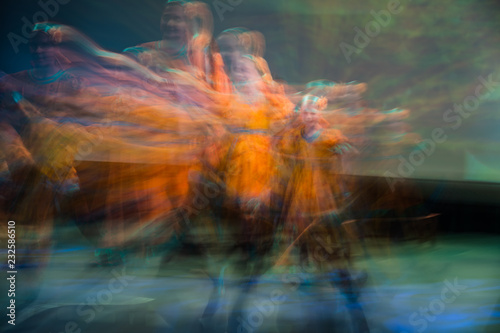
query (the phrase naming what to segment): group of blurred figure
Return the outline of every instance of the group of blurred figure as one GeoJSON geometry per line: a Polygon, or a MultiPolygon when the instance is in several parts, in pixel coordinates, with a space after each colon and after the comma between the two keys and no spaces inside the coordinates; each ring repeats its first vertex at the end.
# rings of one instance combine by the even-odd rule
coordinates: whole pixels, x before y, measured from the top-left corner
{"type": "MultiPolygon", "coordinates": [[[[162,255],[166,265],[178,249],[189,247],[200,255],[220,258],[221,275],[233,253],[239,253],[243,293],[248,293],[256,280],[272,266],[314,267],[314,273],[331,275],[331,281],[346,297],[357,331],[369,331],[359,302],[359,291],[349,269],[351,261],[348,243],[340,230],[341,225],[356,209],[383,206],[380,200],[405,208],[396,190],[376,195],[377,202],[367,202],[366,188],[347,175],[350,167],[362,160],[363,154],[394,156],[403,146],[416,141],[404,120],[409,111],[397,109],[385,112],[369,108],[361,97],[367,85],[357,83],[343,84],[321,80],[298,86],[274,79],[264,57],[265,42],[262,33],[241,28],[227,29],[216,38],[212,37],[212,15],[206,5],[200,2],[170,1],[165,5],[161,20],[162,39],[126,49],[121,53],[107,51],[76,30],[66,25],[44,22],[35,24],[30,42],[32,69],[1,77],[0,159],[1,214],[19,223],[18,248],[35,251],[46,250],[51,247],[54,221],[75,221],[84,236],[95,246],[96,265],[121,265],[131,253],[142,256],[162,255]]],[[[206,323],[217,311],[223,278],[216,277],[213,294],[202,316],[206,323]]],[[[18,266],[30,265],[29,255],[18,255],[18,266]]],[[[230,317],[228,327],[236,327],[235,318],[230,317]]],[[[244,298],[240,298],[235,306],[241,309],[244,298]]],[[[43,259],[38,258],[37,265],[44,265],[43,259]]]]}

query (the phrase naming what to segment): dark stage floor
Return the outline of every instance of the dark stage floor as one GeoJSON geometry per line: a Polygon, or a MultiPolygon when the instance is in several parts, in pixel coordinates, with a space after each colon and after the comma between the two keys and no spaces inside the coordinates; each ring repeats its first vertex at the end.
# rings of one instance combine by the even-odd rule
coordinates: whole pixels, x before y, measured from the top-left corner
{"type": "MultiPolygon", "coordinates": [[[[162,267],[160,255],[146,260],[138,256],[131,256],[125,265],[112,267],[93,266],[94,251],[74,226],[57,229],[49,264],[38,277],[36,268],[18,269],[16,304],[31,302],[25,308],[17,307],[16,326],[2,327],[13,332],[202,332],[202,327],[211,332],[225,332],[231,308],[242,291],[238,284],[242,273],[235,270],[236,256],[226,263],[216,256],[208,258],[197,255],[178,255],[162,267]],[[214,288],[209,276],[219,277],[224,265],[224,286],[215,293],[221,297],[221,306],[211,321],[199,320],[214,288]]],[[[360,248],[353,248],[355,271],[368,273],[368,278],[363,285],[360,298],[371,332],[464,332],[500,332],[500,309],[498,305],[500,293],[500,236],[477,234],[438,237],[435,245],[412,242],[391,243],[386,246],[368,244],[367,255],[360,248]]],[[[256,286],[249,294],[237,317],[240,324],[238,332],[352,332],[350,318],[344,297],[318,274],[305,273],[292,264],[285,267],[273,267],[259,280],[256,286]]]]}

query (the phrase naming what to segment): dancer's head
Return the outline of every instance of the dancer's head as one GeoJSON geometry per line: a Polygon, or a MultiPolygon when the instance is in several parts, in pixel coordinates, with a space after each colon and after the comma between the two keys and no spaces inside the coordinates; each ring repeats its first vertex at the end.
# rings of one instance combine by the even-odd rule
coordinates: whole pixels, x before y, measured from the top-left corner
{"type": "Polygon", "coordinates": [[[58,58],[60,54],[54,34],[49,31],[54,28],[51,25],[43,23],[37,23],[34,27],[32,36],[29,41],[29,47],[32,58],[33,66],[37,68],[41,68],[53,66],[58,63],[58,58]]]}
{"type": "Polygon", "coordinates": [[[187,42],[188,37],[189,33],[188,22],[185,12],[184,7],[184,2],[178,1],[170,1],[165,4],[160,23],[160,27],[163,39],[171,41],[175,41],[183,44],[187,42]]]}
{"type": "Polygon", "coordinates": [[[198,1],[176,0],[170,0],[165,3],[160,23],[160,27],[163,40],[180,44],[187,44],[194,38],[204,37],[204,39],[207,39],[206,44],[212,38],[213,18],[211,13],[206,4],[198,1]]]}
{"type": "Polygon", "coordinates": [[[323,120],[321,115],[321,111],[326,107],[327,102],[326,98],[321,98],[317,96],[311,95],[306,95],[297,106],[295,110],[299,112],[300,122],[307,127],[312,127],[319,126],[323,120]]]}
{"type": "Polygon", "coordinates": [[[229,71],[233,63],[243,56],[251,56],[257,59],[262,57],[265,49],[265,43],[263,35],[256,31],[250,31],[244,28],[231,28],[222,32],[217,39],[217,43],[224,62],[227,69],[229,71]]]}

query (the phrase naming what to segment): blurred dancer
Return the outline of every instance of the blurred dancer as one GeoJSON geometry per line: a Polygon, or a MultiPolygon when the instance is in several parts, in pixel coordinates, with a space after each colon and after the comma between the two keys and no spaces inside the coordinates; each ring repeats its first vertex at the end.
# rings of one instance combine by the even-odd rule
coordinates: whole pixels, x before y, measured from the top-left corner
{"type": "Polygon", "coordinates": [[[66,209],[73,210],[68,205],[79,188],[77,175],[71,160],[66,158],[68,139],[62,144],[64,130],[48,119],[54,115],[53,99],[58,96],[76,96],[82,87],[82,81],[72,73],[70,64],[60,51],[54,38],[49,32],[49,25],[38,24],[34,26],[33,36],[30,40],[30,50],[32,57],[32,68],[28,70],[3,77],[0,83],[2,92],[2,134],[10,177],[8,193],[15,193],[9,209],[16,216],[20,213],[19,219],[25,221],[24,225],[30,225],[33,229],[31,233],[38,240],[31,240],[39,243],[46,250],[51,241],[52,220],[56,211],[59,215],[67,213],[66,209]]]}
{"type": "MultiPolygon", "coordinates": [[[[182,98],[171,98],[174,90],[166,78],[152,72],[127,57],[103,50],[77,31],[67,26],[47,24],[39,24],[55,42],[58,51],[70,64],[83,59],[84,68],[80,70],[89,86],[73,95],[65,94],[40,94],[40,98],[50,100],[51,106],[42,108],[42,112],[58,123],[75,125],[93,133],[84,150],[78,154],[78,172],[85,201],[89,203],[89,214],[83,216],[83,221],[105,220],[104,227],[92,225],[98,232],[93,236],[100,249],[97,253],[102,264],[119,264],[122,260],[123,248],[128,239],[141,232],[141,228],[168,212],[182,206],[188,191],[187,175],[193,159],[185,156],[191,153],[203,132],[206,112],[192,105],[184,107],[178,103],[182,98]]],[[[178,74],[177,78],[199,90],[207,89],[189,75],[178,74]]],[[[72,167],[74,152],[68,153],[64,162],[72,167]]],[[[48,126],[44,123],[41,129],[35,132],[41,135],[48,126]]],[[[183,92],[175,91],[176,97],[182,96],[183,92]]],[[[47,152],[52,154],[61,150],[55,149],[47,152]]],[[[83,228],[89,231],[93,228],[83,228]]]]}
{"type": "Polygon", "coordinates": [[[64,57],[46,26],[37,24],[34,28],[33,36],[30,40],[30,50],[33,60],[31,69],[3,77],[0,83],[2,96],[0,134],[2,153],[8,171],[2,181],[2,190],[5,200],[3,209],[8,218],[19,222],[17,230],[18,238],[18,258],[17,267],[31,270],[30,274],[24,275],[30,280],[25,282],[27,298],[21,301],[31,301],[37,295],[38,279],[50,257],[50,248],[53,241],[52,235],[54,219],[59,218],[76,207],[72,203],[79,188],[78,180],[71,156],[79,138],[70,127],[49,119],[55,115],[53,99],[59,96],[76,96],[82,85],[78,78],[70,72],[70,64],[64,57]]]}
{"type": "MultiPolygon", "coordinates": [[[[345,204],[340,185],[341,163],[341,156],[351,149],[347,139],[337,130],[330,129],[330,125],[319,114],[326,106],[326,99],[311,95],[306,95],[299,105],[296,126],[281,134],[277,147],[282,157],[281,174],[287,181],[283,210],[284,232],[294,241],[280,259],[279,264],[283,263],[292,248],[297,247],[299,254],[299,266],[306,272],[314,272],[317,278],[325,274],[332,285],[340,290],[347,300],[356,332],[367,332],[368,328],[361,306],[358,301],[359,291],[349,273],[349,254],[348,245],[344,241],[340,227],[344,213],[343,211],[345,204]]],[[[310,278],[307,278],[305,284],[311,283],[310,278]]]]}
{"type": "Polygon", "coordinates": [[[64,56],[59,47],[58,34],[54,31],[49,31],[55,28],[48,24],[36,24],[34,27],[33,36],[30,40],[29,44],[29,48],[32,59],[32,68],[27,70],[12,74],[3,80],[3,84],[7,85],[10,89],[18,92],[22,95],[34,102],[41,103],[45,103],[52,96],[60,94],[69,95],[76,95],[82,86],[82,78],[74,74],[72,69],[76,66],[64,56]]]}
{"type": "MultiPolygon", "coordinates": [[[[212,96],[208,97],[212,91],[227,91],[228,83],[223,71],[221,57],[213,50],[212,31],[212,16],[206,5],[200,2],[176,1],[168,1],[165,5],[160,24],[162,35],[161,40],[126,49],[125,53],[134,57],[138,62],[162,77],[166,77],[175,86],[174,97],[181,108],[199,107],[208,109],[212,96]]],[[[132,206],[151,206],[151,201],[155,201],[154,206],[162,210],[166,219],[174,218],[187,209],[185,201],[189,193],[188,176],[193,163],[173,157],[167,164],[152,161],[140,164],[132,163],[111,164],[110,181],[117,196],[113,201],[129,201],[135,197],[142,197],[153,188],[155,192],[149,193],[146,201],[138,202],[132,206]],[[141,182],[127,183],[126,179],[135,180],[141,179],[141,182]],[[136,187],[141,185],[142,191],[136,187]],[[161,204],[160,198],[165,198],[161,204]]],[[[118,216],[129,219],[135,214],[129,209],[117,210],[118,216]]],[[[190,140],[190,133],[180,133],[184,130],[179,126],[176,140],[190,140]]],[[[138,208],[142,212],[140,219],[146,222],[151,220],[142,208],[138,208]]],[[[183,123],[189,127],[189,118],[183,123]]]]}
{"type": "MultiPolygon", "coordinates": [[[[202,161],[200,183],[216,184],[221,191],[210,206],[212,211],[211,218],[203,220],[209,224],[215,238],[206,249],[209,258],[223,252],[223,259],[211,265],[212,270],[218,269],[214,279],[214,290],[202,317],[201,322],[204,330],[210,330],[212,318],[220,306],[223,288],[224,272],[228,265],[227,256],[238,250],[238,270],[242,275],[241,291],[233,306],[227,330],[232,332],[237,330],[238,317],[244,306],[249,292],[255,287],[258,277],[266,271],[266,256],[271,249],[274,239],[275,224],[272,217],[271,198],[276,171],[274,158],[271,150],[272,136],[275,123],[283,123],[291,115],[293,106],[285,97],[272,90],[265,80],[268,69],[262,66],[262,61],[244,51],[233,56],[229,67],[225,62],[226,70],[231,79],[233,95],[220,101],[222,110],[218,113],[227,130],[221,133],[211,146],[211,150],[202,161]]],[[[228,52],[222,45],[222,53],[228,52]]]]}

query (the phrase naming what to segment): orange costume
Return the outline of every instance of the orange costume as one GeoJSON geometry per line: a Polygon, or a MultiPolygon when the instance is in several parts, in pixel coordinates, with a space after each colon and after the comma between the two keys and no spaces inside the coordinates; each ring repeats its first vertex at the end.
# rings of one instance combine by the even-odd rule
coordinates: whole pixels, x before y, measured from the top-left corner
{"type": "MultiPolygon", "coordinates": [[[[300,126],[283,134],[279,140],[276,148],[281,157],[280,166],[281,183],[284,184],[282,218],[285,234],[295,240],[300,249],[302,263],[306,262],[311,254],[315,262],[320,262],[326,257],[317,253],[324,253],[322,245],[333,241],[335,249],[340,250],[337,228],[339,224],[337,217],[341,212],[343,201],[339,184],[340,158],[341,145],[346,142],[345,137],[337,130],[323,128],[319,130],[310,137],[304,136],[304,127],[300,126]]],[[[338,259],[337,252],[329,252],[331,261],[338,259]]]]}
{"type": "Polygon", "coordinates": [[[102,245],[108,247],[120,246],[125,242],[138,236],[142,226],[160,218],[166,213],[183,205],[188,192],[188,173],[195,161],[205,124],[206,119],[200,115],[195,121],[191,118],[197,110],[195,108],[187,110],[163,100],[152,97],[142,101],[134,99],[126,95],[94,98],[94,111],[101,110],[105,120],[98,129],[100,136],[90,153],[79,158],[85,163],[79,163],[79,171],[87,182],[102,182],[98,177],[106,177],[107,181],[100,185],[96,183],[97,188],[103,186],[106,194],[105,202],[94,202],[91,210],[106,209],[106,218],[105,233],[102,245]],[[93,171],[89,168],[93,165],[99,169],[93,171]]]}
{"type": "Polygon", "coordinates": [[[227,200],[245,205],[254,199],[268,207],[271,190],[271,183],[276,173],[276,165],[271,147],[272,141],[272,131],[274,126],[287,119],[292,112],[292,106],[285,97],[268,93],[264,95],[264,99],[250,104],[235,97],[227,107],[224,117],[231,133],[221,142],[224,152],[224,164],[219,165],[220,172],[224,174],[226,189],[227,200]]]}
{"type": "Polygon", "coordinates": [[[341,201],[338,177],[340,165],[340,158],[337,150],[339,145],[347,141],[338,130],[321,129],[309,138],[305,137],[302,128],[298,128],[285,135],[277,146],[282,155],[284,171],[286,176],[289,180],[285,196],[287,218],[291,221],[295,221],[299,231],[303,231],[307,224],[313,220],[331,214],[335,214],[341,207],[341,201]]]}

